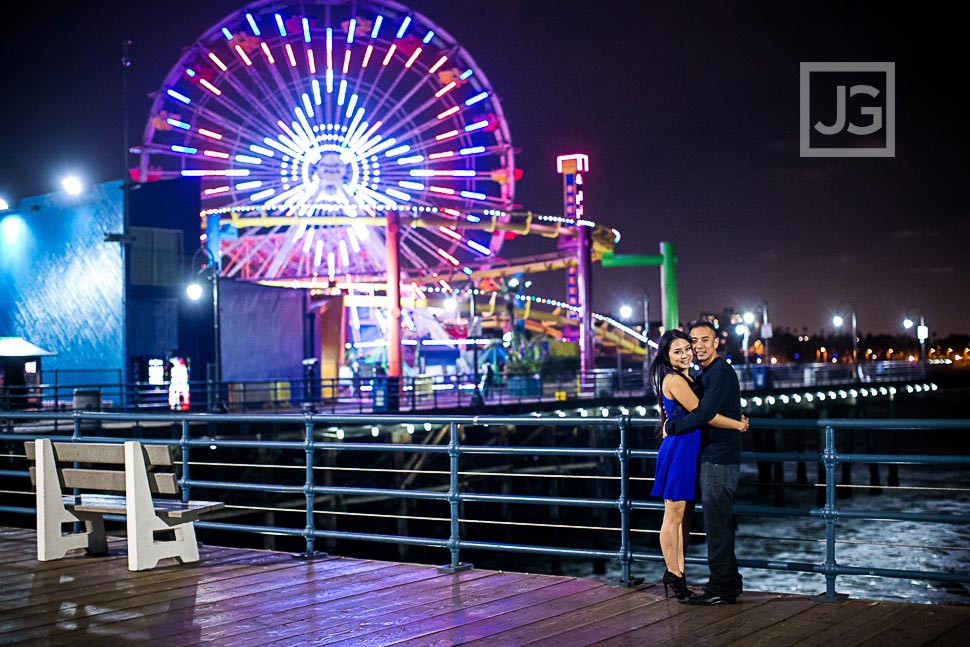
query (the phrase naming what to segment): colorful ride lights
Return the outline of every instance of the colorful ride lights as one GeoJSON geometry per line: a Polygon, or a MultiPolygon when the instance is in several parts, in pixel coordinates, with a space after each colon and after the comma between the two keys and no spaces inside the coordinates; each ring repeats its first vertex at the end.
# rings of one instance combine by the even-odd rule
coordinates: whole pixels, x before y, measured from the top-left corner
{"type": "Polygon", "coordinates": [[[183,94],[180,93],[173,89],[167,89],[166,92],[169,96],[178,101],[187,105],[191,104],[191,99],[183,94]]]}

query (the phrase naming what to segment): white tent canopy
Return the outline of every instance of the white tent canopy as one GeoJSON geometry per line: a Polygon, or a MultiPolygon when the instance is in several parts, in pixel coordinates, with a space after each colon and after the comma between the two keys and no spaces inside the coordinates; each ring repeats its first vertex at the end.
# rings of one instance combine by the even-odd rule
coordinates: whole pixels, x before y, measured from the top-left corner
{"type": "Polygon", "coordinates": [[[48,351],[19,337],[0,337],[0,358],[33,357],[52,356],[58,353],[48,351]]]}

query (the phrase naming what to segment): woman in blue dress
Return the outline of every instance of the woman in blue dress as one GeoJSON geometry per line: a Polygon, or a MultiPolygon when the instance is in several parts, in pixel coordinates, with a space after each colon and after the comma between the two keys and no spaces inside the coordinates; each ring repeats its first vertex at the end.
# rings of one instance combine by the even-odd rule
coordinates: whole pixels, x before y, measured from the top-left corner
{"type": "MultiPolygon", "coordinates": [[[[690,596],[684,575],[685,553],[683,520],[687,502],[695,499],[701,436],[700,428],[673,436],[663,436],[657,459],[654,485],[651,494],[664,498],[664,515],[660,533],[660,543],[666,566],[663,580],[666,596],[669,585],[679,600],[690,596]]],[[[657,355],[650,368],[650,381],[661,403],[658,432],[662,433],[664,421],[680,419],[698,406],[699,400],[693,389],[694,383],[688,372],[694,357],[688,335],[677,329],[666,332],[660,339],[657,355]]],[[[736,420],[718,414],[707,424],[711,426],[745,431],[747,427],[747,417],[736,420]]]]}

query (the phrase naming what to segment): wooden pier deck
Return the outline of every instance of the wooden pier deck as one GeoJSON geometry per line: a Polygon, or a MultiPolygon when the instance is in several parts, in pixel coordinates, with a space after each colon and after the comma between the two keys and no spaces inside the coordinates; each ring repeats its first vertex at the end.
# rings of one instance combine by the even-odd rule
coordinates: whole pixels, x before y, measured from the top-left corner
{"type": "Polygon", "coordinates": [[[965,645],[970,631],[970,606],[922,605],[853,600],[838,604],[813,603],[808,597],[747,591],[736,605],[700,609],[664,598],[662,585],[648,584],[633,588],[611,587],[597,580],[472,569],[455,575],[439,574],[433,566],[333,557],[307,561],[281,552],[202,546],[200,563],[182,566],[169,559],[154,571],[128,572],[124,542],[112,539],[109,557],[91,558],[78,551],[61,561],[37,562],[34,531],[0,527],[0,645],[122,645],[158,642],[169,645],[226,645],[443,646],[462,645],[515,647],[524,645],[574,647],[585,645],[840,645],[965,645]]]}

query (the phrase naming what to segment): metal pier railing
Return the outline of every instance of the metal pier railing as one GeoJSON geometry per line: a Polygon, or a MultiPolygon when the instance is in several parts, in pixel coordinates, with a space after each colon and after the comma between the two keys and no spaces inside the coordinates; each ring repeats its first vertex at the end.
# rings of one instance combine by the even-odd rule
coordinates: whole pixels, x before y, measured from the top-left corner
{"type": "MultiPolygon", "coordinates": [[[[124,382],[119,370],[45,371],[39,384],[0,387],[0,410],[76,410],[148,412],[172,409],[213,412],[306,411],[347,414],[412,412],[468,407],[490,407],[555,401],[580,403],[605,399],[652,396],[641,366],[552,375],[515,375],[495,373],[487,384],[484,374],[417,375],[397,378],[375,375],[335,378],[294,377],[289,379],[221,382],[190,380],[185,389],[170,393],[170,383],[160,379],[158,383],[124,382]]],[[[899,361],[871,361],[856,365],[811,363],[767,366],[754,364],[734,366],[743,391],[755,397],[842,388],[873,389],[897,384],[925,382],[928,376],[925,364],[899,361]]]]}
{"type": "MultiPolygon", "coordinates": [[[[213,532],[299,538],[305,556],[317,554],[319,542],[360,541],[448,550],[447,570],[463,570],[462,554],[477,550],[613,561],[619,566],[621,585],[634,583],[633,564],[662,560],[658,549],[648,550],[645,539],[658,528],[662,501],[645,499],[656,453],[650,436],[657,421],[643,416],[600,417],[335,415],[301,414],[254,415],[0,412],[2,515],[35,515],[22,443],[41,436],[77,442],[120,442],[135,436],[144,442],[174,445],[181,449],[181,484],[184,497],[221,497],[228,502],[226,517],[197,525],[213,532]],[[495,528],[513,528],[517,541],[501,537],[495,528]],[[508,441],[515,433],[526,437],[514,447],[508,441]],[[423,501],[422,515],[411,511],[423,501]]],[[[743,462],[817,464],[825,504],[815,507],[788,507],[743,501],[736,506],[738,516],[810,518],[822,521],[817,540],[825,543],[824,559],[816,563],[778,559],[741,559],[741,567],[818,574],[826,579],[822,601],[838,600],[837,577],[858,575],[958,583],[970,583],[970,572],[896,568],[884,558],[875,563],[843,563],[837,559],[841,521],[853,520],[853,536],[865,535],[864,524],[904,521],[965,526],[970,523],[970,514],[848,508],[839,503],[836,467],[856,463],[970,467],[970,455],[851,453],[841,450],[837,434],[861,431],[966,433],[970,420],[756,419],[751,427],[809,439],[802,451],[744,452],[743,462]]],[[[927,495],[953,496],[953,488],[927,488],[927,495]]]]}

